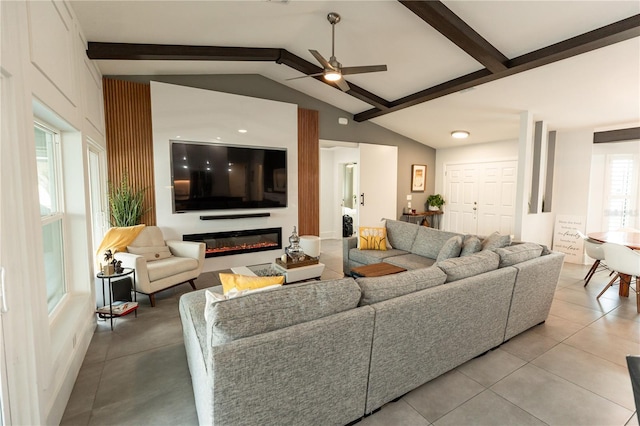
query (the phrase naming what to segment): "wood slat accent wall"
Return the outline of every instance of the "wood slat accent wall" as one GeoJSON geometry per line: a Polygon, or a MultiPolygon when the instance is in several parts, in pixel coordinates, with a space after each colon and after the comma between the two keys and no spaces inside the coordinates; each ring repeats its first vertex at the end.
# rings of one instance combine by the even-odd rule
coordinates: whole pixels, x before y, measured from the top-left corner
{"type": "Polygon", "coordinates": [[[107,156],[108,179],[110,183],[119,184],[124,173],[128,173],[129,184],[134,188],[139,189],[146,188],[144,203],[145,209],[149,209],[142,218],[142,223],[156,226],[155,199],[153,163],[153,146],[151,112],[150,85],[146,84],[103,78],[107,156]]]}
{"type": "Polygon", "coordinates": [[[319,235],[319,216],[320,210],[319,197],[319,111],[298,108],[298,231],[299,235],[319,235]]]}

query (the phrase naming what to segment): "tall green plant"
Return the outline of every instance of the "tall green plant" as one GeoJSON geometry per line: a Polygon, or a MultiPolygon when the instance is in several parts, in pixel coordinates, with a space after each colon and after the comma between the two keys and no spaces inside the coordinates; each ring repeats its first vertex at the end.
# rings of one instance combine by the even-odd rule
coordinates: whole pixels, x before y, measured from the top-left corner
{"type": "Polygon", "coordinates": [[[144,193],[146,189],[134,190],[129,184],[128,175],[125,171],[119,185],[115,186],[110,183],[109,186],[109,195],[108,195],[111,212],[111,225],[118,227],[134,226],[139,224],[142,216],[145,212],[143,204],[144,193]]]}

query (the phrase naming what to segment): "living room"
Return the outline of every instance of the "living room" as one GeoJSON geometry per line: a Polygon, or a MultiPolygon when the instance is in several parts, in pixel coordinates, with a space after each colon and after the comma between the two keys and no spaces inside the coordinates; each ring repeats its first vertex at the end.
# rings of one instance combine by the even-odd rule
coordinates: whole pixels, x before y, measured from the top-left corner
{"type": "MultiPolygon", "coordinates": [[[[60,421],[95,328],[95,302],[93,253],[108,226],[99,209],[92,210],[91,200],[106,195],[109,128],[105,127],[103,76],[143,84],[181,86],[177,90],[200,96],[224,96],[256,102],[287,103],[295,116],[296,107],[318,111],[319,139],[350,144],[364,143],[396,146],[398,151],[395,209],[397,219],[410,200],[414,209],[423,210],[427,195],[446,192],[445,171],[449,165],[508,159],[518,163],[518,210],[512,234],[524,241],[533,241],[551,246],[555,219],[559,214],[592,219],[590,186],[594,133],[638,127],[638,75],[638,34],[629,39],[501,80],[477,86],[473,91],[453,95],[495,99],[491,109],[487,108],[484,121],[502,132],[483,135],[484,130],[470,128],[471,138],[484,143],[452,145],[449,135],[406,135],[389,124],[391,114],[368,121],[355,121],[355,115],[371,106],[310,78],[298,83],[284,80],[301,76],[300,72],[289,68],[277,78],[249,62],[242,73],[224,62],[215,62],[220,67],[214,73],[199,62],[200,73],[186,73],[176,66],[157,75],[149,68],[132,72],[130,61],[100,61],[87,58],[88,42],[180,43],[184,41],[146,35],[133,40],[118,40],[115,24],[107,20],[82,21],[79,12],[92,9],[89,2],[2,2],[2,246],[0,251],[6,275],[9,311],[2,315],[4,358],[3,390],[8,391],[13,424],[54,424],[60,421]],[[34,119],[57,129],[64,142],[61,148],[64,180],[60,195],[64,199],[66,288],[61,307],[49,308],[46,286],[46,244],[43,238],[43,223],[38,199],[33,135],[34,119]],[[600,75],[600,63],[609,63],[609,79],[584,91],[594,97],[611,92],[603,106],[583,112],[592,122],[556,127],[552,112],[545,114],[526,104],[518,108],[505,106],[529,77],[553,83],[542,96],[571,84],[563,68],[568,62],[585,79],[600,75]],[[543,122],[548,131],[555,131],[556,140],[552,211],[529,214],[526,195],[533,179],[530,168],[535,122],[543,122]],[[410,171],[413,164],[426,165],[426,191],[411,193],[410,171]],[[92,26],[113,28],[110,39],[88,39],[92,26]],[[96,181],[103,186],[96,194],[90,182],[96,181]],[[96,163],[102,169],[96,176],[92,168],[96,163]],[[348,119],[348,125],[338,124],[341,117],[348,119]],[[488,88],[498,84],[497,94],[488,88]]],[[[157,174],[161,163],[154,158],[152,179],[158,224],[171,234],[174,219],[165,187],[171,185],[166,168],[164,177],[157,174]]],[[[592,16],[582,30],[537,42],[541,47],[638,14],[637,2],[615,2],[614,12],[597,20],[592,16]]],[[[324,11],[316,16],[319,47],[306,38],[294,53],[304,55],[310,47],[328,55],[331,28],[324,17],[331,7],[349,17],[348,10],[335,2],[316,6],[324,11]]],[[[407,124],[434,117],[428,127],[438,128],[439,111],[459,107],[444,103],[445,97],[430,101],[427,109],[414,112],[409,108],[397,112],[407,124]]],[[[294,185],[287,212],[264,221],[278,220],[286,235],[300,222],[300,187],[294,185]]],[[[353,14],[336,28],[336,46],[346,50],[350,31],[359,25],[353,14]]],[[[340,49],[337,53],[348,66],[386,61],[385,55],[357,59],[340,49]]],[[[260,38],[246,35],[246,40],[222,39],[207,44],[261,46],[260,38]]],[[[296,150],[295,117],[289,121],[286,145],[292,155],[296,150]]],[[[295,4],[261,2],[258,8],[273,7],[284,13],[295,4]]],[[[179,232],[198,232],[203,221],[193,220],[179,232]]],[[[386,95],[384,83],[370,87],[353,76],[353,82],[386,95]]],[[[294,155],[289,162],[290,181],[297,181],[294,155]]],[[[574,106],[588,102],[589,95],[573,98],[574,106]]],[[[228,265],[211,261],[209,271],[228,265]]],[[[204,132],[189,138],[202,141],[204,132]]],[[[412,15],[398,2],[401,13],[412,15]]],[[[560,23],[568,17],[559,15],[554,18],[560,23]]],[[[139,165],[140,157],[127,159],[139,165]]],[[[272,62],[271,68],[287,68],[272,62]]],[[[126,19],[136,19],[133,10],[126,19]]],[[[406,85],[404,93],[415,93],[406,85]]],[[[157,144],[154,127],[152,143],[157,144]]],[[[458,130],[446,123],[449,131],[458,130]]],[[[638,31],[637,22],[630,31],[638,31]]]]}

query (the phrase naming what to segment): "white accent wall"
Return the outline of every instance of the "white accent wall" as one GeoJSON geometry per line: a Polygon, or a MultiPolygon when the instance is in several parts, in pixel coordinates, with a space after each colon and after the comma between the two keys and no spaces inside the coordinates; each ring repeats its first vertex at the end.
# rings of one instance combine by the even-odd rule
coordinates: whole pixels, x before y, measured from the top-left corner
{"type": "MultiPolygon", "coordinates": [[[[161,228],[166,239],[182,239],[183,234],[232,231],[261,228],[282,227],[283,247],[288,245],[288,238],[297,224],[298,212],[298,186],[297,105],[207,90],[162,83],[151,81],[151,87],[156,213],[157,225],[161,228]],[[286,208],[203,211],[182,213],[173,213],[170,147],[170,140],[177,140],[179,135],[179,140],[265,147],[287,148],[287,159],[288,203],[286,208]],[[270,217],[233,219],[200,220],[201,215],[225,215],[270,212],[270,217]],[[237,131],[242,127],[248,131],[244,134],[237,131]]],[[[204,272],[262,263],[270,263],[285,251],[270,250],[266,251],[209,258],[205,260],[204,272]]]]}

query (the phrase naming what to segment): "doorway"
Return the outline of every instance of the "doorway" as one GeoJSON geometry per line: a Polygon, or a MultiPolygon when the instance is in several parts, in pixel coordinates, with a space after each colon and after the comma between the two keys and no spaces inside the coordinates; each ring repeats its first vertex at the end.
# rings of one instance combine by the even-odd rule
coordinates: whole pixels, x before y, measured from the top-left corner
{"type": "Polygon", "coordinates": [[[351,218],[353,234],[357,231],[359,225],[374,225],[380,222],[381,218],[395,218],[397,214],[397,147],[393,146],[356,143],[320,140],[320,237],[324,239],[338,239],[343,237],[343,224],[345,215],[351,218]]]}
{"type": "Polygon", "coordinates": [[[513,235],[515,225],[515,211],[517,176],[517,162],[513,160],[493,162],[445,165],[445,197],[447,204],[445,211],[445,230],[464,234],[487,235],[497,231],[504,235],[513,235]]]}

